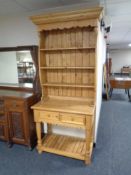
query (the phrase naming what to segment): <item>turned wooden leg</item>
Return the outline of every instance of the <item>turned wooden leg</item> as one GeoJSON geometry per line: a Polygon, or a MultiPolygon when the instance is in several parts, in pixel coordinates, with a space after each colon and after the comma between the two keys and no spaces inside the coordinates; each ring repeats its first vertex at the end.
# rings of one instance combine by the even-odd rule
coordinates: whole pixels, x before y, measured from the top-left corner
{"type": "Polygon", "coordinates": [[[36,125],[37,139],[37,145],[38,153],[42,153],[41,146],[42,148],[42,144],[41,131],[41,123],[39,122],[37,122],[36,125]]]}
{"type": "Polygon", "coordinates": [[[85,164],[90,164],[91,162],[91,151],[90,153],[91,149],[90,146],[91,148],[91,143],[93,138],[92,137],[92,131],[91,133],[92,129],[92,124],[91,126],[92,122],[92,116],[87,116],[86,121],[86,147],[85,160],[85,164]]]}

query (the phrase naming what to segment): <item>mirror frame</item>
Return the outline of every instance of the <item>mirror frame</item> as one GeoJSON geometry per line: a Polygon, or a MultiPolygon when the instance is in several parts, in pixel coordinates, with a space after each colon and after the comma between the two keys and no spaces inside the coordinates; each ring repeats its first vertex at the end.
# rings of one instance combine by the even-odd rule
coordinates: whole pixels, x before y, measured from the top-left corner
{"type": "Polygon", "coordinates": [[[8,47],[0,47],[0,52],[16,51],[29,50],[32,57],[32,60],[34,64],[36,71],[35,76],[33,80],[33,88],[23,87],[25,86],[21,87],[22,86],[15,87],[10,85],[8,86],[0,85],[0,89],[5,89],[16,90],[23,91],[32,92],[36,94],[40,94],[41,95],[40,81],[39,76],[39,71],[38,56],[38,46],[34,45],[27,45],[29,46],[24,46],[8,47]]]}

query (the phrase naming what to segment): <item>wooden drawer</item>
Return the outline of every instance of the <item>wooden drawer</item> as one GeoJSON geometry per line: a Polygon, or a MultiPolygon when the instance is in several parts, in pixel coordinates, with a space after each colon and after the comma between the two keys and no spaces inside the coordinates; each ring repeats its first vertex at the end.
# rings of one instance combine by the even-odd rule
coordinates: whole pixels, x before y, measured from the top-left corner
{"type": "Polygon", "coordinates": [[[45,111],[40,111],[40,120],[47,122],[51,122],[52,123],[56,121],[59,121],[59,112],[55,112],[45,111]]]}
{"type": "Polygon", "coordinates": [[[83,125],[84,127],[85,123],[85,115],[70,114],[66,113],[60,113],[60,120],[62,123],[66,123],[79,125],[83,125]]]}
{"type": "Polygon", "coordinates": [[[20,100],[14,100],[16,99],[12,100],[14,99],[8,99],[8,101],[5,101],[6,108],[9,110],[14,111],[21,111],[24,107],[24,101],[20,100]]]}

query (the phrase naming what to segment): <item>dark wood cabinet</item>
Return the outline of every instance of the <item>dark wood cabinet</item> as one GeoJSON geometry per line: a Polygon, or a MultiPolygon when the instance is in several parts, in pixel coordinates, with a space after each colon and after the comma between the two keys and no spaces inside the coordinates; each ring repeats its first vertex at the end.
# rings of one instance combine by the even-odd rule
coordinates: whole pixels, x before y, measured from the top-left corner
{"type": "Polygon", "coordinates": [[[26,145],[30,148],[32,148],[36,143],[36,137],[35,124],[33,118],[33,113],[30,107],[30,106],[37,102],[36,97],[33,93],[21,92],[17,91],[1,90],[0,90],[0,139],[3,140],[7,141],[9,144],[13,144],[13,143],[26,145]]]}
{"type": "Polygon", "coordinates": [[[5,141],[9,139],[8,134],[7,120],[7,116],[5,112],[5,102],[4,98],[0,97],[0,139],[5,141]]]}
{"type": "Polygon", "coordinates": [[[7,126],[4,124],[0,124],[0,139],[5,140],[9,139],[8,138],[8,133],[7,126]]]}
{"type": "Polygon", "coordinates": [[[8,111],[10,112],[8,113],[9,119],[10,131],[10,135],[11,141],[18,143],[16,142],[20,143],[19,142],[24,144],[25,142],[26,144],[26,141],[25,128],[26,130],[25,126],[24,117],[25,117],[23,113],[21,112],[8,111]]]}

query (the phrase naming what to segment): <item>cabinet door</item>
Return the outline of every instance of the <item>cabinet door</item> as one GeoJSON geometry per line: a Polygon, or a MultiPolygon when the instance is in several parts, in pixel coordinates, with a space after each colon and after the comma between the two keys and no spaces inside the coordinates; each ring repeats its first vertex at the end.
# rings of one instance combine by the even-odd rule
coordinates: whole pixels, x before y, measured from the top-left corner
{"type": "Polygon", "coordinates": [[[23,112],[19,112],[9,111],[8,116],[9,114],[9,118],[10,132],[10,138],[13,142],[23,144],[25,143],[25,134],[24,130],[25,132],[24,125],[24,119],[23,112]]]}
{"type": "Polygon", "coordinates": [[[4,100],[0,98],[0,122],[5,122],[6,119],[5,115],[4,104],[4,100]]]}
{"type": "Polygon", "coordinates": [[[8,140],[8,133],[7,126],[3,124],[0,124],[0,139],[4,140],[8,140]]]}

